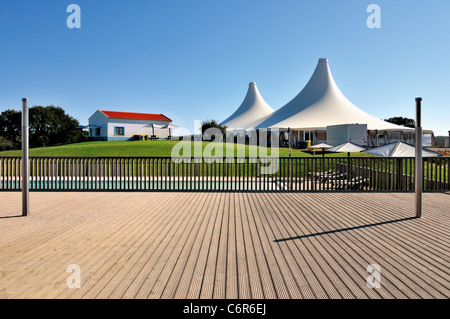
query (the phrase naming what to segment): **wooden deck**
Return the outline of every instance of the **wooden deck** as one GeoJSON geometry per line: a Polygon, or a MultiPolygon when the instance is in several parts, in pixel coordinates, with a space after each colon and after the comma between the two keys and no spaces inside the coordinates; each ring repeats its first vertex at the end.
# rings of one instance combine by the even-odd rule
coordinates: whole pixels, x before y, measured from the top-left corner
{"type": "Polygon", "coordinates": [[[31,212],[29,217],[20,217],[21,193],[0,193],[0,298],[240,298],[244,299],[337,298],[450,298],[450,193],[424,193],[423,219],[414,219],[414,194],[394,193],[161,193],[31,193],[31,212]],[[370,275],[366,269],[372,263],[381,268],[381,288],[371,290],[365,282],[370,275]],[[66,280],[72,274],[66,271],[70,264],[79,265],[81,272],[81,288],[68,288],[66,280]]]}

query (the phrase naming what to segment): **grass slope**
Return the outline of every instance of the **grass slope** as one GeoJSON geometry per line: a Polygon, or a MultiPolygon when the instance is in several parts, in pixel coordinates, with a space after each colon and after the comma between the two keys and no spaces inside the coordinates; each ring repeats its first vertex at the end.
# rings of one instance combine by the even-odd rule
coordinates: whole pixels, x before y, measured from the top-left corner
{"type": "MultiPolygon", "coordinates": [[[[184,151],[189,150],[188,143],[193,147],[194,143],[175,141],[155,140],[157,141],[97,141],[47,147],[36,148],[30,149],[30,156],[60,156],[101,157],[125,156],[148,157],[170,157],[172,153],[172,149],[177,145],[177,149],[183,146],[187,146],[184,151]]],[[[217,143],[202,142],[202,148],[205,153],[214,155],[217,150],[213,148],[217,143]]],[[[296,149],[292,149],[292,156],[297,157],[309,157],[313,155],[310,151],[306,152],[296,149]]],[[[233,144],[223,144],[223,156],[227,156],[227,148],[234,148],[234,152],[235,156],[242,154],[238,152],[238,148],[233,144]]],[[[6,151],[0,152],[0,156],[21,156],[21,149],[14,151],[6,151]]],[[[245,156],[253,155],[255,151],[255,146],[251,146],[245,145],[245,156]]],[[[279,148],[279,157],[285,157],[289,156],[289,148],[279,148]]],[[[270,149],[259,147],[260,155],[278,155],[270,153],[270,149]]],[[[347,156],[347,153],[331,153],[325,152],[327,157],[334,156],[347,156]]],[[[351,153],[351,156],[368,156],[364,153],[351,153]]],[[[176,153],[183,157],[183,149],[176,153]]],[[[321,156],[321,151],[317,151],[315,156],[321,156]]],[[[195,155],[192,148],[191,156],[195,155]]]]}

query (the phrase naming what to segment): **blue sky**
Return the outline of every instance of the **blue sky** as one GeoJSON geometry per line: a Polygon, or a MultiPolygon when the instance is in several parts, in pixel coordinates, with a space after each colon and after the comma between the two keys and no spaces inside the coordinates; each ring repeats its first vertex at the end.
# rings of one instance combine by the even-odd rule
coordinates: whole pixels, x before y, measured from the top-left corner
{"type": "Polygon", "coordinates": [[[11,108],[20,110],[22,97],[28,97],[31,105],[59,105],[84,125],[97,109],[158,113],[162,113],[173,119],[174,123],[193,131],[194,120],[224,120],[241,104],[250,81],[255,81],[266,102],[277,110],[300,92],[312,74],[319,58],[328,58],[335,81],[349,100],[365,111],[382,119],[395,116],[415,117],[415,97],[423,97],[423,127],[434,130],[436,135],[447,135],[450,128],[450,40],[450,0],[411,1],[347,0],[343,1],[257,0],[74,0],[0,0],[0,111],[11,108]],[[368,4],[378,4],[381,9],[381,29],[369,29],[366,24],[368,4]],[[81,29],[67,28],[67,6],[73,3],[81,7],[81,29]]]}

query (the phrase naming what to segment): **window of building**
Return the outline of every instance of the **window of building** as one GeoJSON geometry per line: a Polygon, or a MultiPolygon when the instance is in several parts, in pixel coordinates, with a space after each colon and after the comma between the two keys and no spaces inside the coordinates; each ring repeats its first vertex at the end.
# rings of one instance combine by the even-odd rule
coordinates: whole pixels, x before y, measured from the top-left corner
{"type": "Polygon", "coordinates": [[[96,135],[99,136],[101,135],[101,128],[96,128],[96,135]]]}
{"type": "Polygon", "coordinates": [[[115,129],[115,135],[120,136],[124,136],[124,127],[117,127],[113,128],[115,129]]]}

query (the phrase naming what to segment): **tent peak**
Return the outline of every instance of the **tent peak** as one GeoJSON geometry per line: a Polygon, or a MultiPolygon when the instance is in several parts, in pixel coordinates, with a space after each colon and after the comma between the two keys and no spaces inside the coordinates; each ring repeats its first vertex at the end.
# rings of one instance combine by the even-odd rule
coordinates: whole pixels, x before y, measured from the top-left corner
{"type": "Polygon", "coordinates": [[[378,129],[383,130],[402,130],[406,128],[379,119],[367,113],[356,106],[348,100],[339,88],[333,78],[327,58],[320,58],[312,75],[309,80],[300,92],[286,104],[274,112],[266,119],[257,126],[256,129],[269,128],[276,128],[307,129],[312,127],[326,130],[326,126],[354,123],[366,124],[368,130],[378,129]]]}
{"type": "Polygon", "coordinates": [[[274,112],[273,108],[268,105],[259,92],[255,82],[250,82],[249,85],[246,96],[236,111],[224,121],[220,123],[227,126],[229,130],[245,130],[252,129],[261,122],[274,112]]]}

